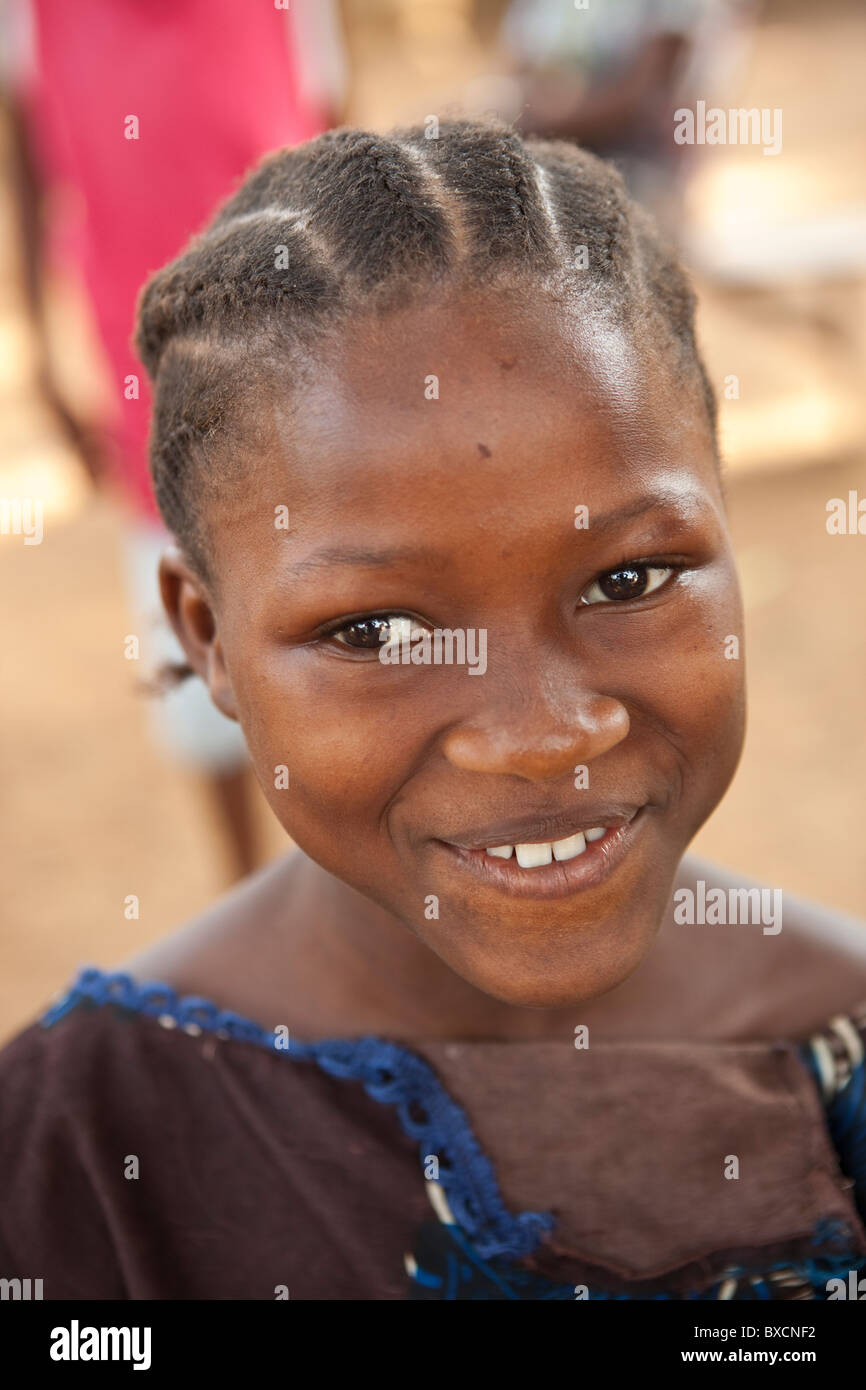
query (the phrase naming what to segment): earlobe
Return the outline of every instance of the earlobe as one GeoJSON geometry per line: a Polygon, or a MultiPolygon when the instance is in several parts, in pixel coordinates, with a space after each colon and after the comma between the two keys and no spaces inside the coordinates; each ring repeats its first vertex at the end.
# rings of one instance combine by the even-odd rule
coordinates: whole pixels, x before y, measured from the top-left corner
{"type": "Polygon", "coordinates": [[[165,612],[192,669],[207,685],[214,704],[228,717],[237,720],[237,714],[233,691],[227,669],[211,600],[203,583],[190,567],[179,548],[173,543],[166,547],[159,564],[159,584],[165,612]]]}
{"type": "Polygon", "coordinates": [[[225,663],[222,643],[217,635],[211,646],[206,680],[213,702],[220,711],[229,718],[237,721],[238,717],[233,689],[225,663]]]}

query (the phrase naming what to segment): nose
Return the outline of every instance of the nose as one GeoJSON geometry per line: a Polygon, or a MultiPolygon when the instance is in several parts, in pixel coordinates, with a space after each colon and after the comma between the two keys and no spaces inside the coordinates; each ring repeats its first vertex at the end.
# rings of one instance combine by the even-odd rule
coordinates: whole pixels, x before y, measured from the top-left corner
{"type": "MultiPolygon", "coordinates": [[[[570,773],[578,766],[586,766],[626,738],[631,724],[625,704],[613,696],[586,690],[572,664],[554,680],[549,671],[531,680],[524,669],[518,687],[515,679],[510,682],[510,697],[490,701],[484,709],[449,729],[444,740],[444,753],[453,766],[466,771],[515,775],[534,782],[557,778],[570,773]]],[[[478,686],[495,678],[490,667],[478,686]]]]}

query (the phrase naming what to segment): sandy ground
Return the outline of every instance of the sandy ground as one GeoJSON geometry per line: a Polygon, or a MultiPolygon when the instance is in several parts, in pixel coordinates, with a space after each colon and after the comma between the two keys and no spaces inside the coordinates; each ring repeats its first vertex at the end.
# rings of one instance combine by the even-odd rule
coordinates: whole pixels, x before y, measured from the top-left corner
{"type": "MultiPolygon", "coordinates": [[[[27,548],[17,536],[0,536],[2,774],[0,1036],[11,1034],[84,962],[110,965],[178,924],[213,899],[226,883],[220,840],[200,787],[152,751],[143,703],[122,648],[129,624],[119,564],[117,512],[107,498],[92,498],[34,400],[15,274],[8,198],[0,197],[0,495],[46,495],[46,542],[27,548]],[[141,901],[139,920],[126,920],[123,900],[134,892],[141,901]]],[[[701,326],[713,375],[720,385],[732,371],[740,378],[740,399],[723,403],[723,432],[730,461],[730,515],[746,597],[751,724],[743,764],[733,788],[696,843],[706,855],[780,886],[866,917],[866,858],[860,844],[866,765],[863,688],[866,677],[866,537],[827,535],[825,503],[854,489],[865,498],[863,276],[849,272],[791,277],[767,290],[705,284],[701,326]]],[[[742,79],[742,101],[791,108],[790,158],[776,171],[730,155],[709,170],[698,184],[696,220],[718,218],[726,196],[765,197],[768,215],[797,219],[866,201],[852,171],[864,168],[865,96],[851,55],[866,42],[866,18],[852,8],[835,5],[824,13],[803,6],[792,21],[773,20],[760,31],[742,79]]],[[[362,29],[352,36],[364,68],[354,96],[357,117],[384,124],[433,100],[459,31],[420,46],[416,68],[362,29]]],[[[262,804],[264,853],[279,852],[284,842],[262,804]]],[[[484,59],[462,48],[461,81],[484,59]]]]}

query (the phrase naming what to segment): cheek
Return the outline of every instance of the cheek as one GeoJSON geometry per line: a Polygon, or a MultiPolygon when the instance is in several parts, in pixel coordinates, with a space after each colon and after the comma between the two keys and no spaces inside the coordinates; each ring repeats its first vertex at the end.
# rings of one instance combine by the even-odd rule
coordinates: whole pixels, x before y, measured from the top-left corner
{"type": "Polygon", "coordinates": [[[728,555],[723,562],[695,575],[685,594],[682,632],[672,634],[671,645],[665,656],[665,664],[675,683],[678,722],[693,738],[720,751],[730,743],[738,756],[742,742],[745,701],[745,661],[742,602],[732,558],[728,555]]]}
{"type": "Polygon", "coordinates": [[[360,836],[376,830],[385,808],[411,772],[413,751],[412,714],[408,700],[403,708],[387,671],[350,668],[348,663],[296,652],[263,653],[248,643],[236,664],[241,675],[232,679],[240,721],[244,729],[255,771],[271,808],[286,832],[325,867],[333,868],[350,858],[360,836]]]}
{"type": "Polygon", "coordinates": [[[638,738],[643,725],[648,740],[662,736],[680,763],[684,800],[711,810],[731,780],[741,754],[745,730],[745,672],[742,607],[733,561],[728,557],[691,574],[674,604],[666,604],[641,619],[636,617],[630,632],[623,626],[617,658],[625,683],[618,692],[635,712],[633,731],[638,738]]]}

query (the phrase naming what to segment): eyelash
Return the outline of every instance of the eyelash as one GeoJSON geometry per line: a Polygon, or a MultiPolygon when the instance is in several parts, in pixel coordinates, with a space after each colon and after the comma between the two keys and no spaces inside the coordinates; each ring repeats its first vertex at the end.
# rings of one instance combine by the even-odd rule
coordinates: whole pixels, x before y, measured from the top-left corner
{"type": "MultiPolygon", "coordinates": [[[[649,593],[656,593],[665,587],[688,567],[684,561],[652,557],[638,560],[627,558],[598,573],[581,595],[579,601],[584,606],[597,606],[598,602],[591,604],[585,603],[584,594],[603,579],[625,569],[668,570],[668,576],[649,593]]],[[[342,618],[320,629],[315,640],[326,642],[352,626],[377,620],[404,619],[422,626],[425,622],[402,610],[380,610],[375,612],[361,613],[349,618],[342,618]]],[[[631,600],[603,600],[604,605],[613,607],[628,606],[640,602],[644,595],[631,600]]],[[[377,648],[353,648],[347,643],[338,643],[344,650],[360,652],[375,651],[377,648]]]]}

